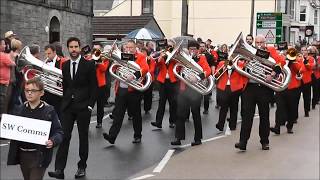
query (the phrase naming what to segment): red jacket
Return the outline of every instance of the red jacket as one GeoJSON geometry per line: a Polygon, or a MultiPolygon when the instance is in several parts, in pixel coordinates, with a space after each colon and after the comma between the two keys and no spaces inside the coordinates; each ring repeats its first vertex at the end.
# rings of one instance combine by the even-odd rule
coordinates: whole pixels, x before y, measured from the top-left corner
{"type": "Polygon", "coordinates": [[[159,69],[159,72],[157,77],[157,81],[161,82],[159,83],[164,83],[166,79],[166,75],[168,72],[169,78],[171,83],[173,83],[177,82],[177,78],[175,76],[173,72],[173,69],[176,63],[176,61],[174,59],[170,61],[168,65],[165,64],[165,59],[163,59],[162,57],[159,59],[159,63],[158,61],[157,65],[159,69]]]}
{"type": "Polygon", "coordinates": [[[317,63],[314,68],[314,72],[313,72],[316,78],[316,79],[320,79],[320,56],[318,56],[317,59],[317,63]]]}
{"type": "MultiPolygon", "coordinates": [[[[211,75],[211,69],[209,65],[205,56],[203,55],[199,55],[198,57],[199,59],[197,63],[202,67],[204,73],[206,78],[210,75],[211,75]]],[[[186,89],[186,85],[183,81],[179,81],[181,82],[180,85],[180,91],[184,91],[186,89]]]]}
{"type": "Polygon", "coordinates": [[[218,53],[216,51],[212,50],[210,52],[212,56],[214,56],[215,61],[219,60],[218,59],[218,53]]]}
{"type": "Polygon", "coordinates": [[[148,59],[147,57],[147,62],[149,69],[149,73],[150,73],[152,77],[152,82],[154,80],[156,64],[155,60],[151,57],[149,57],[148,59]]]}
{"type": "Polygon", "coordinates": [[[303,65],[305,66],[305,71],[305,73],[304,71],[302,80],[304,84],[310,83],[312,79],[311,77],[315,63],[315,61],[313,57],[312,56],[308,56],[307,59],[308,63],[303,65]]]}
{"type": "Polygon", "coordinates": [[[109,64],[109,62],[110,61],[106,60],[101,63],[96,64],[96,74],[98,85],[98,87],[101,87],[106,85],[106,72],[108,68],[109,64]]]}
{"type": "MultiPolygon", "coordinates": [[[[244,79],[242,75],[240,74],[235,70],[233,70],[230,77],[230,87],[232,92],[240,90],[242,90],[244,86],[244,79]]],[[[228,79],[229,79],[228,73],[227,71],[223,73],[223,74],[219,79],[217,83],[217,89],[224,91],[226,87],[228,79]]],[[[218,69],[224,66],[224,61],[220,61],[216,69],[216,71],[217,73],[217,69],[218,69]]],[[[244,63],[239,61],[238,67],[239,66],[243,68],[244,64],[244,63]]]]}
{"type": "MultiPolygon", "coordinates": [[[[144,77],[149,70],[148,65],[146,61],[146,56],[143,54],[137,51],[135,54],[135,63],[137,63],[140,67],[140,72],[142,77],[144,77]]],[[[118,93],[119,83],[119,81],[116,81],[115,86],[115,90],[116,94],[118,93]]],[[[135,90],[135,89],[129,86],[128,89],[129,92],[131,92],[135,90]]]]}
{"type": "Polygon", "coordinates": [[[297,88],[301,86],[301,80],[296,79],[297,73],[303,74],[304,70],[305,71],[303,63],[301,59],[297,59],[296,61],[291,63],[291,65],[289,65],[289,66],[291,73],[291,79],[289,83],[287,90],[288,88],[288,90],[297,88]]]}

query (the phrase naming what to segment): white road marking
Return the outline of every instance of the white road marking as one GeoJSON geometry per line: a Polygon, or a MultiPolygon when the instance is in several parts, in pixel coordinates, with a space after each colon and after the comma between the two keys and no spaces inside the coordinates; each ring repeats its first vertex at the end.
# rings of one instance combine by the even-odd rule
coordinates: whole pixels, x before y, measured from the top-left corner
{"type": "Polygon", "coordinates": [[[0,147],[6,146],[10,144],[0,144],[0,147]]]}
{"type": "Polygon", "coordinates": [[[142,175],[144,176],[137,177],[131,180],[140,180],[144,179],[155,176],[152,174],[148,174],[146,175],[142,175]]]}
{"type": "Polygon", "coordinates": [[[175,150],[172,149],[168,150],[168,151],[164,157],[160,162],[157,167],[153,170],[153,172],[158,173],[160,173],[169,160],[173,154],[175,150]]]}

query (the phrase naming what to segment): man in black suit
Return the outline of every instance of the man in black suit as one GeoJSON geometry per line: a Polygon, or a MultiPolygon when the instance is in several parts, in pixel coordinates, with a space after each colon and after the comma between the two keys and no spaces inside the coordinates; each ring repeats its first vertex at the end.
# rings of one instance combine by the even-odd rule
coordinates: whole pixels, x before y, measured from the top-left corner
{"type": "Polygon", "coordinates": [[[75,178],[79,178],[85,176],[85,170],[87,166],[86,162],[88,157],[88,151],[89,147],[88,140],[88,133],[92,107],[94,106],[97,83],[96,79],[94,62],[85,60],[80,54],[80,40],[74,37],[68,38],[67,45],[70,56],[70,60],[65,62],[62,67],[63,81],[63,97],[61,105],[62,115],[63,118],[61,122],[65,137],[57,152],[54,172],[48,172],[49,176],[59,179],[64,179],[64,171],[67,160],[71,136],[75,120],[77,124],[79,136],[79,152],[80,160],[78,163],[78,170],[75,175],[75,178]]]}

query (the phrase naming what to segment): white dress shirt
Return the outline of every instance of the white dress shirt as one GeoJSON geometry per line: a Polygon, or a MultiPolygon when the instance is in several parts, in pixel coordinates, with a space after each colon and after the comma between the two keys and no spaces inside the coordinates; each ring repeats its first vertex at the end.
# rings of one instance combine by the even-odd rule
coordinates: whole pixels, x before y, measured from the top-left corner
{"type": "Polygon", "coordinates": [[[46,64],[52,67],[55,67],[56,61],[58,56],[56,55],[53,59],[53,60],[49,62],[47,60],[46,64]]]}
{"type": "Polygon", "coordinates": [[[72,75],[73,77],[73,62],[76,62],[75,69],[76,69],[75,72],[76,75],[77,71],[80,59],[81,59],[81,55],[80,54],[76,60],[72,60],[71,58],[70,63],[70,71],[71,79],[73,79],[72,75]]]}

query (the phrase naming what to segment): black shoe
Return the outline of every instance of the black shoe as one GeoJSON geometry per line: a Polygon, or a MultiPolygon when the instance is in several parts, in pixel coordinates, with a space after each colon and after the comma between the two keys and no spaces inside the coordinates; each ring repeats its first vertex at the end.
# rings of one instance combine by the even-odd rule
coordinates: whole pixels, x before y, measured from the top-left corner
{"type": "Polygon", "coordinates": [[[216,123],[216,127],[221,133],[223,131],[223,127],[222,127],[217,124],[216,123]]]}
{"type": "Polygon", "coordinates": [[[58,179],[64,179],[64,174],[63,170],[56,170],[52,172],[48,172],[49,177],[55,178],[58,179]]]}
{"type": "Polygon", "coordinates": [[[236,129],[236,127],[230,127],[230,124],[229,127],[231,131],[235,131],[236,129]]]}
{"type": "Polygon", "coordinates": [[[132,143],[136,144],[137,143],[141,143],[141,138],[134,138],[132,142],[132,143]]]}
{"type": "Polygon", "coordinates": [[[262,150],[269,150],[270,149],[269,144],[262,144],[262,150]]]}
{"type": "Polygon", "coordinates": [[[102,123],[97,123],[96,128],[102,128],[102,123]]]}
{"type": "Polygon", "coordinates": [[[106,133],[103,133],[103,135],[104,139],[108,141],[110,144],[114,144],[115,143],[115,139],[110,137],[111,136],[106,133]]]}
{"type": "Polygon", "coordinates": [[[75,176],[76,179],[79,178],[86,176],[86,172],[85,169],[79,168],[76,173],[75,176]]]}
{"type": "Polygon", "coordinates": [[[270,130],[272,132],[278,135],[280,134],[280,128],[271,127],[270,130]]]}
{"type": "Polygon", "coordinates": [[[290,129],[291,128],[287,128],[287,133],[289,134],[293,134],[292,128],[290,129]]]}
{"type": "Polygon", "coordinates": [[[169,128],[175,128],[175,124],[174,123],[170,123],[169,128]]]}
{"type": "Polygon", "coordinates": [[[177,140],[171,142],[171,145],[181,145],[181,141],[179,139],[175,139],[177,140]]]}
{"type": "Polygon", "coordinates": [[[309,111],[305,111],[305,117],[309,117],[309,111]]]}
{"type": "Polygon", "coordinates": [[[235,144],[235,148],[237,148],[243,151],[246,151],[246,144],[239,142],[235,144]]]}
{"type": "Polygon", "coordinates": [[[195,140],[195,141],[191,143],[191,146],[201,145],[202,144],[201,140],[195,140]]]}
{"type": "Polygon", "coordinates": [[[153,126],[161,129],[162,127],[162,125],[155,122],[151,122],[152,127],[153,126]]]}
{"type": "Polygon", "coordinates": [[[208,110],[204,110],[203,114],[208,114],[208,110]]]}

